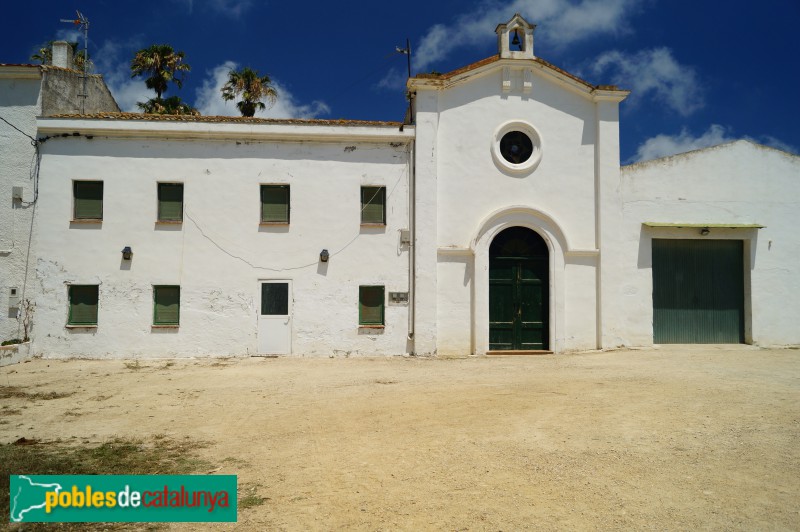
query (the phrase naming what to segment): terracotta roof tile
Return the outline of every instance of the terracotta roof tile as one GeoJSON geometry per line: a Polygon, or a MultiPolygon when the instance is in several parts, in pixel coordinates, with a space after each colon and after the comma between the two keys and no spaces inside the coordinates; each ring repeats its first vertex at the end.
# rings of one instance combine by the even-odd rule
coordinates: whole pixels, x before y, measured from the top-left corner
{"type": "Polygon", "coordinates": [[[593,89],[598,87],[558,67],[551,63],[540,58],[536,57],[534,60],[539,63],[575,81],[593,89]]]}
{"type": "MultiPolygon", "coordinates": [[[[54,70],[82,75],[83,71],[75,69],[60,67],[52,65],[40,65],[41,69],[45,71],[50,70],[54,70]]],[[[89,77],[98,78],[102,78],[102,75],[98,74],[89,74],[89,77]]]]}
{"type": "Polygon", "coordinates": [[[398,127],[402,124],[401,122],[336,119],[317,119],[265,118],[226,116],[165,115],[119,112],[121,113],[109,112],[82,115],[76,114],[63,114],[53,115],[48,118],[92,119],[137,120],[177,122],[226,123],[263,124],[321,125],[338,126],[375,126],[398,127]]]}
{"type": "Polygon", "coordinates": [[[495,55],[465,66],[447,73],[426,73],[418,74],[414,77],[418,79],[448,79],[464,72],[466,72],[496,61],[500,59],[499,55],[495,55]]]}
{"type": "MultiPolygon", "coordinates": [[[[61,67],[52,65],[32,64],[22,64],[0,63],[0,67],[23,67],[39,69],[43,71],[53,70],[72,73],[80,75],[84,73],[80,70],[61,67]]],[[[102,75],[98,74],[89,74],[90,77],[95,78],[102,78],[102,75]]]]}
{"type": "MultiPolygon", "coordinates": [[[[429,73],[431,74],[419,74],[414,77],[418,79],[435,79],[446,80],[481,67],[501,60],[499,53],[447,73],[441,74],[429,73]]],[[[609,90],[621,90],[613,85],[594,85],[558,67],[551,63],[540,58],[536,57],[534,61],[571,79],[592,89],[609,90]]]]}

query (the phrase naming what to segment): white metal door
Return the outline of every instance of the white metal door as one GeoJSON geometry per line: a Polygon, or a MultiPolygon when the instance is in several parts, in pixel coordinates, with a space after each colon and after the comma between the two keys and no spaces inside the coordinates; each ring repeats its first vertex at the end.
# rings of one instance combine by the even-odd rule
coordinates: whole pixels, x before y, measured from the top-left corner
{"type": "Polygon", "coordinates": [[[284,280],[259,281],[260,292],[259,296],[260,300],[258,323],[258,354],[289,354],[291,350],[291,315],[292,309],[291,282],[284,280]]]}

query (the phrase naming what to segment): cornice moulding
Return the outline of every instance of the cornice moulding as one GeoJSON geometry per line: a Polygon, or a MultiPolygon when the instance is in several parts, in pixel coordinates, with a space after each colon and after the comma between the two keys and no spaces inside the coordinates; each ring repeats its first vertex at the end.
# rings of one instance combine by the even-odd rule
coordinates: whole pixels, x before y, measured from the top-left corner
{"type": "Polygon", "coordinates": [[[405,125],[402,131],[396,127],[294,125],[278,124],[253,124],[166,122],[146,121],[61,119],[40,117],[37,121],[39,135],[52,136],[77,132],[82,135],[89,135],[116,138],[161,138],[177,140],[252,140],[344,142],[354,141],[380,143],[385,142],[397,142],[408,143],[414,140],[415,134],[414,125],[405,125]]]}

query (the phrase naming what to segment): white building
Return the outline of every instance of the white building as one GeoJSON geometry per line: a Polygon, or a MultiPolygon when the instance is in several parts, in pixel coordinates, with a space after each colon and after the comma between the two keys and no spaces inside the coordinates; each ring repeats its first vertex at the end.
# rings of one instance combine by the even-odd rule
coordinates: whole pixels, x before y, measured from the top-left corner
{"type": "Polygon", "coordinates": [[[497,28],[499,54],[445,75],[420,75],[408,81],[413,107],[410,123],[150,116],[116,113],[43,117],[37,121],[42,157],[34,245],[37,314],[33,350],[48,356],[158,356],[277,354],[301,355],[480,354],[495,351],[567,351],[670,342],[800,343],[800,239],[795,232],[800,184],[800,158],[745,141],[620,168],[618,108],[629,92],[590,84],[534,56],[533,27],[517,15],[497,28]],[[515,35],[520,49],[511,51],[515,35]]]}
{"type": "Polygon", "coordinates": [[[53,65],[11,64],[0,64],[0,115],[5,121],[0,124],[0,222],[0,289],[3,307],[0,313],[0,339],[23,338],[17,318],[18,310],[25,300],[35,300],[33,294],[26,289],[35,285],[33,277],[27,275],[32,257],[29,253],[36,194],[35,186],[38,163],[35,146],[30,141],[37,136],[36,117],[64,113],[79,113],[82,109],[88,113],[120,110],[100,75],[87,75],[85,87],[82,73],[72,68],[72,48],[67,42],[59,41],[53,44],[53,65]]]}

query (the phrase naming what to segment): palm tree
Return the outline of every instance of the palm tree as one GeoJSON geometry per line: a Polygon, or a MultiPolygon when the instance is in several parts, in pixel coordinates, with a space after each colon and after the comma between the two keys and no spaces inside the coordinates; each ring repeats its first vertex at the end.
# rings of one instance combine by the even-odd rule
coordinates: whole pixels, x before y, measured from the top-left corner
{"type": "Polygon", "coordinates": [[[173,96],[164,99],[160,98],[154,98],[150,99],[145,102],[137,102],[137,105],[142,112],[146,114],[190,115],[199,116],[200,114],[197,110],[181,100],[179,96],[173,96]]]}
{"type": "Polygon", "coordinates": [[[266,105],[261,101],[265,99],[270,103],[270,107],[276,102],[278,95],[277,90],[268,75],[260,76],[258,71],[245,67],[238,71],[230,70],[228,80],[221,90],[223,99],[227,101],[235,100],[241,94],[241,100],[236,105],[243,117],[252,117],[258,109],[266,109],[266,105]]]}
{"type": "Polygon", "coordinates": [[[191,67],[184,62],[184,52],[180,51],[176,52],[169,44],[154,45],[138,51],[132,61],[130,67],[132,73],[131,77],[146,76],[145,81],[147,87],[156,91],[157,99],[161,99],[163,93],[167,90],[169,82],[173,82],[181,89],[183,82],[183,72],[189,72],[191,67]]]}
{"type": "Polygon", "coordinates": [[[38,61],[43,65],[50,65],[52,62],[52,42],[54,41],[49,41],[47,45],[42,46],[39,50],[30,57],[31,60],[38,61]]]}
{"type": "MultiPolygon", "coordinates": [[[[38,61],[43,65],[52,65],[52,46],[55,41],[51,40],[46,43],[35,53],[30,58],[31,60],[38,61]]],[[[85,50],[78,50],[78,42],[69,42],[73,53],[73,63],[76,70],[83,70],[86,62],[85,58],[85,50]]],[[[91,68],[92,64],[90,60],[87,65],[91,68]]]]}
{"type": "Polygon", "coordinates": [[[88,67],[88,69],[90,72],[93,68],[93,64],[91,60],[86,61],[85,57],[86,55],[84,50],[79,50],[74,54],[73,59],[75,69],[80,70],[84,70],[85,63],[88,67]]]}

